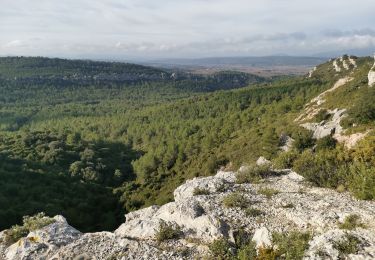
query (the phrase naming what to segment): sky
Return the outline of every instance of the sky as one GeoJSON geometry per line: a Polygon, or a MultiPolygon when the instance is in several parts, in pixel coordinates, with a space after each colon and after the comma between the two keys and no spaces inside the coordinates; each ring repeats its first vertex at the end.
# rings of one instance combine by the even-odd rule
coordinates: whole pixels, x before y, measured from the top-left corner
{"type": "Polygon", "coordinates": [[[375,0],[219,0],[0,0],[0,56],[16,55],[104,59],[139,59],[148,60],[164,58],[191,58],[223,56],[312,55],[350,50],[371,52],[375,51],[375,0]]]}

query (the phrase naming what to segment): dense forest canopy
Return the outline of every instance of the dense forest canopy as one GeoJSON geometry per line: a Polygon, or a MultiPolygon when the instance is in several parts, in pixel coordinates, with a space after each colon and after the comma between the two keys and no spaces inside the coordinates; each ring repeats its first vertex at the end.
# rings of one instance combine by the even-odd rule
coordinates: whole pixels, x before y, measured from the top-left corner
{"type": "MultiPolygon", "coordinates": [[[[172,190],[188,178],[213,174],[219,167],[226,166],[234,169],[244,163],[252,162],[261,155],[279,160],[280,136],[287,134],[296,139],[300,149],[294,157],[298,163],[296,167],[303,169],[311,160],[319,160],[304,151],[315,144],[308,132],[297,126],[293,121],[308,100],[332,86],[339,75],[332,77],[323,66],[317,77],[307,78],[302,77],[267,80],[257,76],[235,72],[224,72],[208,76],[200,76],[178,72],[167,71],[131,64],[37,58],[0,58],[0,200],[0,230],[21,222],[22,216],[44,211],[49,215],[60,214],[66,216],[69,222],[83,231],[112,230],[123,220],[123,213],[156,203],[161,204],[173,199],[172,190]]],[[[320,153],[344,153],[339,146],[320,144],[320,153]]],[[[368,158],[359,152],[351,158],[346,158],[345,164],[350,164],[352,159],[368,158]]],[[[352,116],[359,112],[360,106],[354,106],[352,116]]],[[[363,59],[363,74],[369,61],[363,59]]],[[[366,167],[372,167],[371,155],[366,167]]],[[[370,92],[360,97],[371,97],[370,92]]],[[[363,103],[358,96],[358,103],[363,103]]],[[[344,96],[340,100],[345,103],[344,96]]]]}

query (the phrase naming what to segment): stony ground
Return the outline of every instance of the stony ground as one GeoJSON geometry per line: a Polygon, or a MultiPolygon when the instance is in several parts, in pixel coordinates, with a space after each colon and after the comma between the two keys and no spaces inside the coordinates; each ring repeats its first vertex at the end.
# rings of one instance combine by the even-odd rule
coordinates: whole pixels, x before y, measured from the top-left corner
{"type": "MultiPolygon", "coordinates": [[[[207,244],[222,237],[233,240],[233,234],[236,230],[243,229],[249,232],[258,246],[272,246],[272,232],[306,231],[313,234],[305,255],[305,259],[338,259],[344,257],[333,245],[351,234],[360,242],[355,254],[344,256],[349,259],[375,259],[375,202],[358,201],[347,193],[339,193],[333,190],[313,187],[298,174],[289,170],[281,170],[275,176],[264,179],[254,184],[250,183],[236,184],[236,173],[220,171],[214,176],[189,180],[175,190],[175,201],[159,207],[154,206],[126,214],[127,221],[114,232],[104,232],[83,234],[73,228],[60,216],[55,217],[56,222],[32,233],[11,246],[0,245],[1,255],[6,259],[191,259],[209,255],[207,244]],[[155,238],[161,220],[170,225],[180,226],[182,232],[178,238],[157,243],[155,238]],[[340,229],[339,225],[352,215],[360,216],[361,225],[350,230],[340,229]],[[242,198],[241,207],[225,207],[222,200],[234,194],[242,198]],[[258,216],[247,215],[247,209],[258,209],[258,216]]],[[[245,171],[247,167],[242,167],[239,171],[245,171]]],[[[3,234],[0,232],[0,241],[3,234]]]]}

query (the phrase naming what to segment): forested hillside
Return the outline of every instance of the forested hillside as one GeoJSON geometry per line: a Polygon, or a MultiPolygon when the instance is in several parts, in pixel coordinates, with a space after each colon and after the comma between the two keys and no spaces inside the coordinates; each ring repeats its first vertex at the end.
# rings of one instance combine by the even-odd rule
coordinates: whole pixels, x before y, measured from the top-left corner
{"type": "MultiPolygon", "coordinates": [[[[312,78],[300,77],[266,81],[262,78],[242,73],[226,72],[206,77],[180,73],[168,72],[130,64],[77,61],[37,58],[1,58],[0,63],[0,168],[0,212],[0,230],[21,222],[23,216],[43,211],[50,215],[63,214],[72,225],[84,231],[113,230],[122,220],[123,213],[156,203],[161,204],[171,200],[173,190],[184,181],[193,177],[210,175],[223,166],[234,169],[245,163],[251,163],[261,155],[278,163],[303,170],[311,168],[315,164],[331,173],[329,180],[323,178],[316,185],[334,187],[341,185],[358,193],[359,197],[370,199],[375,195],[373,190],[366,190],[366,196],[358,191],[362,187],[359,179],[357,186],[351,186],[346,182],[337,181],[336,167],[353,165],[354,160],[371,177],[374,161],[371,153],[373,138],[370,134],[363,144],[364,149],[348,151],[336,142],[317,142],[310,133],[294,121],[309,100],[331,87],[340,76],[330,72],[328,63],[321,65],[312,78]],[[280,136],[286,135],[295,139],[295,149],[286,154],[279,152],[280,136]],[[315,154],[311,154],[310,147],[318,147],[315,154]],[[323,161],[323,155],[331,159],[323,161]]],[[[368,59],[360,59],[358,72],[348,92],[353,93],[354,89],[361,88],[349,113],[350,125],[356,124],[356,129],[374,124],[370,105],[370,115],[363,121],[353,121],[363,99],[372,96],[374,91],[364,87],[367,83],[362,78],[365,72],[371,65],[368,59]]],[[[328,105],[345,104],[345,95],[336,100],[330,99],[328,105]]],[[[340,175],[347,168],[340,168],[340,175]]]]}

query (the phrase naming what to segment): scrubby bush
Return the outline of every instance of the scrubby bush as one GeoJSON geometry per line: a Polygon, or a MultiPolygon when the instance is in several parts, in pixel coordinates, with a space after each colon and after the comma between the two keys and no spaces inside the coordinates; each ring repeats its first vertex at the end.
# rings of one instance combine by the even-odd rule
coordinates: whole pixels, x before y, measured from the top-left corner
{"type": "Polygon", "coordinates": [[[52,218],[46,216],[45,213],[42,212],[32,216],[24,216],[23,220],[23,224],[22,226],[16,225],[12,226],[10,229],[6,230],[6,236],[5,240],[6,244],[10,244],[15,242],[19,240],[21,238],[27,236],[29,232],[39,229],[40,229],[56,221],[52,218]]]}
{"type": "Polygon", "coordinates": [[[325,149],[319,150],[315,153],[311,151],[307,150],[301,153],[293,163],[293,170],[305,177],[310,182],[319,187],[325,187],[338,189],[342,191],[349,190],[353,195],[359,199],[370,200],[375,199],[375,162],[374,155],[375,149],[373,146],[375,143],[375,138],[369,137],[361,142],[352,150],[347,150],[339,146],[334,149],[325,149]]]}
{"type": "Polygon", "coordinates": [[[331,149],[335,148],[337,141],[330,135],[327,136],[322,138],[318,140],[317,139],[316,145],[316,149],[318,150],[327,149],[331,149]]]}
{"type": "Polygon", "coordinates": [[[255,242],[250,242],[240,247],[238,251],[237,258],[239,260],[245,260],[254,259],[258,259],[257,257],[257,253],[256,246],[255,242]]]}
{"type": "Polygon", "coordinates": [[[351,109],[350,108],[348,112],[350,117],[351,118],[358,123],[366,123],[373,122],[375,119],[375,89],[373,88],[366,88],[362,90],[366,93],[362,93],[358,100],[357,99],[351,109]]]}
{"type": "Polygon", "coordinates": [[[252,241],[253,234],[248,232],[243,229],[239,229],[239,230],[233,232],[233,236],[235,241],[235,245],[237,249],[237,258],[234,258],[240,260],[255,259],[257,255],[256,246],[255,242],[252,241]]]}
{"type": "Polygon", "coordinates": [[[290,260],[295,260],[302,259],[305,251],[308,247],[309,240],[311,239],[311,235],[309,233],[299,232],[292,232],[288,233],[273,233],[272,237],[273,243],[277,246],[279,255],[283,255],[283,259],[290,260]]]}
{"type": "Polygon", "coordinates": [[[259,165],[253,164],[249,166],[248,166],[242,171],[237,172],[236,177],[236,181],[238,184],[256,182],[263,178],[273,175],[274,173],[271,168],[272,167],[268,164],[259,165]]]}
{"type": "Polygon", "coordinates": [[[338,166],[338,161],[334,154],[323,151],[319,153],[315,154],[310,151],[304,151],[299,157],[299,158],[294,161],[293,166],[293,170],[305,177],[305,179],[320,187],[327,187],[336,188],[343,180],[341,177],[342,172],[338,166]]]}
{"type": "Polygon", "coordinates": [[[313,145],[314,147],[315,140],[313,139],[313,135],[312,131],[301,129],[300,131],[293,135],[294,140],[293,145],[298,151],[303,151],[304,149],[311,148],[313,145]]]}
{"type": "Polygon", "coordinates": [[[265,213],[261,210],[254,208],[246,208],[245,211],[246,216],[251,217],[256,217],[264,214],[265,213]]]}
{"type": "Polygon", "coordinates": [[[158,242],[162,242],[166,240],[179,238],[182,232],[180,226],[179,226],[176,224],[168,223],[162,220],[160,220],[159,225],[159,227],[156,233],[155,237],[158,242]]]}
{"type": "Polygon", "coordinates": [[[321,109],[315,117],[316,121],[320,122],[324,120],[328,120],[331,116],[330,112],[329,114],[328,111],[326,109],[322,109],[322,111],[321,109]]]}
{"type": "Polygon", "coordinates": [[[259,247],[258,249],[258,253],[256,259],[259,260],[276,260],[280,255],[280,254],[277,249],[276,249],[271,246],[269,247],[259,247]]]}
{"type": "Polygon", "coordinates": [[[355,236],[350,234],[346,234],[341,240],[335,242],[333,246],[334,246],[334,248],[338,250],[341,256],[341,257],[346,256],[350,254],[354,254],[358,252],[359,248],[360,240],[355,236]]]}
{"type": "Polygon", "coordinates": [[[272,161],[275,168],[278,169],[285,169],[290,168],[293,166],[293,162],[297,159],[299,154],[297,151],[293,150],[291,150],[291,151],[279,153],[277,157],[272,161]]]}
{"type": "Polygon", "coordinates": [[[214,241],[208,246],[210,251],[212,255],[215,259],[222,260],[233,259],[234,255],[231,244],[230,243],[227,239],[221,238],[223,239],[218,239],[214,241]]]}
{"type": "Polygon", "coordinates": [[[245,208],[247,207],[249,203],[247,199],[246,199],[244,195],[238,192],[234,192],[224,197],[223,202],[224,207],[230,208],[237,207],[241,208],[245,208]]]}
{"type": "Polygon", "coordinates": [[[348,168],[348,183],[349,189],[357,198],[365,200],[375,200],[375,170],[374,166],[357,163],[355,163],[348,168]]]}
{"type": "Polygon", "coordinates": [[[210,193],[210,191],[208,189],[196,187],[193,191],[193,195],[195,196],[200,195],[209,195],[210,193]]]}
{"type": "Polygon", "coordinates": [[[339,224],[339,228],[342,229],[352,230],[358,227],[364,227],[363,223],[361,223],[361,219],[359,215],[355,214],[351,214],[345,218],[343,223],[339,224]]]}
{"type": "Polygon", "coordinates": [[[258,190],[258,193],[266,196],[268,198],[266,199],[270,199],[273,196],[279,193],[279,191],[272,188],[262,188],[258,190]]]}

